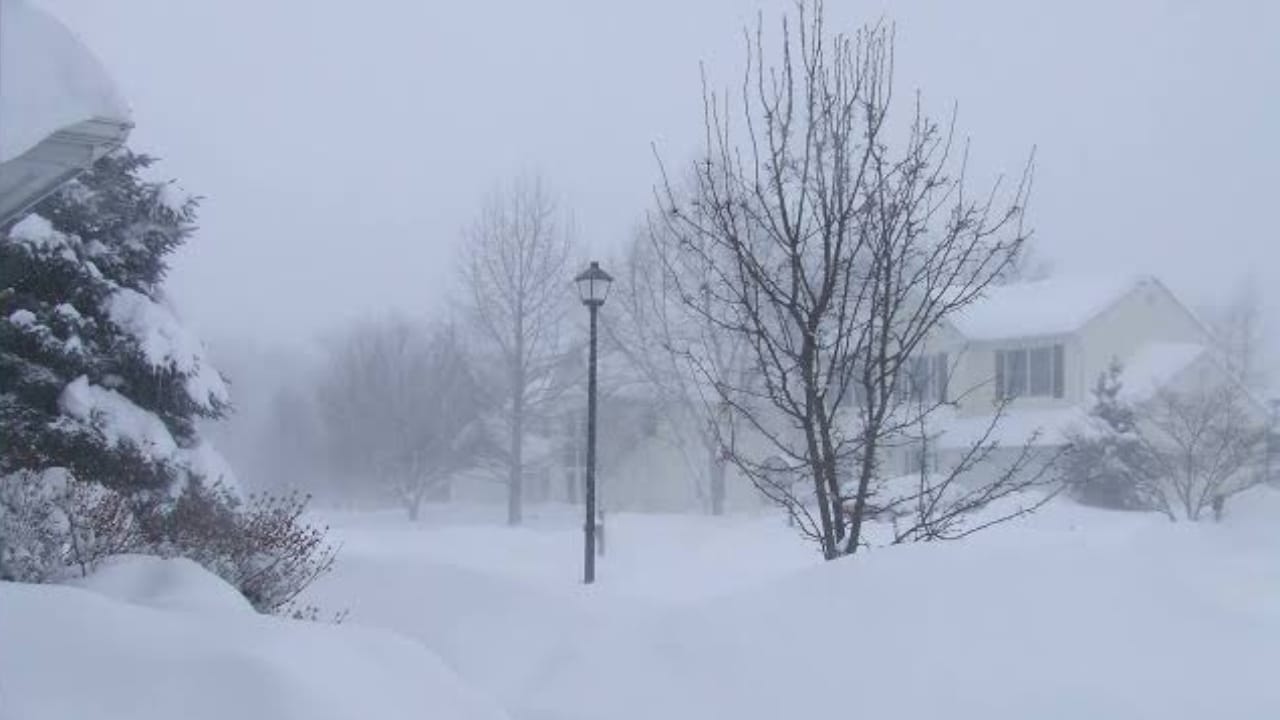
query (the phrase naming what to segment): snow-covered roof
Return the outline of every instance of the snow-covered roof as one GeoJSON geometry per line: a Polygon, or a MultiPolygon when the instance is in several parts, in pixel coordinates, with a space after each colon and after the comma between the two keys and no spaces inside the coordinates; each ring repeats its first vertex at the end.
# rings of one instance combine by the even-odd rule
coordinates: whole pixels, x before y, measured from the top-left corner
{"type": "Polygon", "coordinates": [[[1072,433],[1085,428],[1090,417],[1083,407],[1040,409],[1019,409],[1014,403],[991,429],[992,417],[988,415],[940,418],[933,430],[937,432],[935,446],[940,449],[967,449],[981,442],[993,442],[1004,448],[1019,448],[1029,444],[1038,447],[1050,447],[1065,444],[1072,433]]]}
{"type": "Polygon", "coordinates": [[[98,61],[70,31],[53,17],[22,0],[0,0],[0,162],[6,162],[26,152],[54,133],[88,121],[101,120],[127,124],[130,114],[114,83],[98,61]]]}
{"type": "Polygon", "coordinates": [[[1141,401],[1152,397],[1158,389],[1168,384],[1205,354],[1207,350],[1205,346],[1193,343],[1174,343],[1158,342],[1145,345],[1124,363],[1121,378],[1121,395],[1129,401],[1141,401]]]}
{"type": "Polygon", "coordinates": [[[991,287],[978,299],[948,318],[956,329],[969,340],[992,340],[1031,336],[1058,335],[1075,331],[1105,310],[1145,279],[1132,276],[1077,276],[1063,275],[1037,281],[991,287]]]}

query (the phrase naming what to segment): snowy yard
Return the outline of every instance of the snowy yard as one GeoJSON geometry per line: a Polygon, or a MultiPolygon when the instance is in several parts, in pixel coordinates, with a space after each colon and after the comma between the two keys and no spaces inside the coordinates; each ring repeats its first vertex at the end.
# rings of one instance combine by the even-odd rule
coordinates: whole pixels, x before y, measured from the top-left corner
{"type": "Polygon", "coordinates": [[[100,0],[0,0],[0,720],[1280,720],[1280,296],[1271,218],[1277,104],[1270,100],[1280,3],[1137,3],[893,3],[893,10],[818,0],[704,3],[326,3],[107,3],[100,0]],[[584,520],[604,508],[600,556],[583,584],[584,520]]]}
{"type": "Polygon", "coordinates": [[[1224,525],[1170,525],[1163,518],[1093,511],[1059,502],[1027,521],[959,543],[885,550],[826,566],[778,520],[768,517],[716,520],[694,517],[623,515],[614,518],[597,588],[576,586],[580,547],[577,516],[547,510],[526,529],[503,529],[496,514],[466,522],[429,519],[419,528],[407,528],[396,516],[337,518],[338,533],[346,540],[342,565],[316,591],[318,601],[351,609],[349,624],[380,626],[420,639],[475,688],[493,696],[516,718],[780,718],[835,712],[843,716],[927,718],[1271,717],[1280,704],[1280,690],[1268,678],[1280,661],[1280,522],[1280,497],[1258,493],[1255,508],[1240,507],[1224,525]]]}
{"type": "Polygon", "coordinates": [[[881,550],[826,565],[777,518],[768,516],[722,518],[621,514],[609,520],[608,550],[595,588],[578,585],[581,531],[576,512],[561,507],[539,508],[524,529],[502,527],[497,510],[434,507],[416,527],[395,513],[330,515],[344,549],[337,569],[314,588],[310,600],[351,615],[340,628],[254,616],[229,589],[184,561],[140,561],[102,571],[82,588],[0,584],[0,716],[5,720],[70,718],[287,718],[508,717],[538,720],[589,718],[780,718],[810,716],[925,718],[1269,718],[1280,708],[1280,688],[1270,679],[1280,660],[1280,493],[1249,494],[1222,524],[1171,524],[1156,516],[1098,512],[1059,501],[1020,525],[1002,527],[960,543],[881,550]]]}

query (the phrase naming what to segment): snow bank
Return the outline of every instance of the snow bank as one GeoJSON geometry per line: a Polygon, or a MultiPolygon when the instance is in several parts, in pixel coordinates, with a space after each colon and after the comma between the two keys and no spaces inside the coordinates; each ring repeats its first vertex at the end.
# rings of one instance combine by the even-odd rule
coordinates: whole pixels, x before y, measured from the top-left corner
{"type": "Polygon", "coordinates": [[[27,151],[53,132],[77,123],[99,117],[120,121],[128,120],[129,111],[102,66],[68,29],[52,17],[22,0],[0,0],[0,162],[7,161],[27,151]]]}
{"type": "Polygon", "coordinates": [[[671,718],[890,717],[907,720],[947,717],[959,720],[1145,718],[1179,720],[1209,717],[1270,718],[1280,706],[1280,690],[1272,677],[1280,662],[1280,573],[1275,562],[1280,536],[1272,527],[1265,542],[1239,542],[1239,533],[1223,527],[1152,525],[1132,516],[1137,532],[1000,532],[968,542],[877,551],[796,574],[764,590],[669,618],[639,634],[620,632],[582,639],[535,696],[521,700],[533,712],[560,718],[671,718]],[[616,647],[600,653],[605,637],[616,647]]]}
{"type": "Polygon", "coordinates": [[[98,569],[86,578],[74,580],[71,584],[119,601],[161,609],[216,613],[236,612],[243,613],[255,612],[248,600],[237,590],[193,561],[185,558],[164,558],[140,555],[124,555],[106,559],[98,569]]]}
{"type": "Polygon", "coordinates": [[[1280,687],[1270,678],[1280,663],[1280,493],[1259,490],[1230,502],[1223,525],[1174,525],[1155,515],[1098,511],[1058,501],[1025,521],[993,529],[963,542],[885,549],[826,565],[787,531],[780,518],[677,519],[634,515],[615,517],[596,587],[577,586],[581,530],[569,517],[558,527],[510,529],[491,524],[413,527],[394,515],[369,524],[337,523],[344,561],[317,589],[321,598],[351,597],[352,622],[382,626],[419,638],[469,682],[493,694],[517,717],[595,720],[844,717],[975,720],[1271,718],[1280,703],[1280,687]],[[757,582],[710,595],[708,590],[745,575],[757,582]],[[652,602],[684,595],[694,602],[652,602]]]}
{"type": "MultiPolygon", "coordinates": [[[[415,643],[381,632],[283,620],[246,613],[188,611],[207,602],[188,597],[164,610],[119,601],[81,588],[0,583],[0,717],[27,720],[65,720],[73,717],[100,720],[225,720],[232,718],[275,720],[383,720],[435,718],[465,720],[501,720],[503,712],[468,688],[433,655],[415,643]]],[[[144,583],[134,586],[133,581],[167,576],[189,593],[211,592],[211,581],[194,582],[190,570],[126,562],[89,583],[131,596],[147,596],[144,583]]]]}

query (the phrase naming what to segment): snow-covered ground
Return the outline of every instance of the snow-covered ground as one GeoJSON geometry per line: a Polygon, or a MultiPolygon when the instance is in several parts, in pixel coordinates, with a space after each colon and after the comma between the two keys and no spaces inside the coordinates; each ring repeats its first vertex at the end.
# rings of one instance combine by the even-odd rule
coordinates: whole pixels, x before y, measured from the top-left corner
{"type": "Polygon", "coordinates": [[[1160,517],[1094,511],[1058,501],[1026,521],[986,532],[962,543],[889,549],[826,565],[776,517],[711,519],[688,517],[623,515],[612,518],[597,587],[574,586],[580,563],[580,522],[566,511],[547,510],[526,529],[504,529],[495,513],[466,521],[431,519],[413,529],[392,516],[335,518],[337,531],[346,541],[342,565],[315,592],[321,602],[350,608],[353,622],[392,629],[423,641],[469,682],[498,699],[515,718],[781,718],[815,716],[922,718],[1267,718],[1280,713],[1280,687],[1271,681],[1280,657],[1280,496],[1266,491],[1241,500],[1223,525],[1172,525],[1160,517]]]}
{"type": "Polygon", "coordinates": [[[505,716],[496,704],[466,687],[435,655],[416,643],[384,631],[281,620],[257,615],[237,592],[189,561],[131,557],[72,587],[0,583],[0,720],[227,720],[232,719],[321,720],[456,718],[498,720],[505,716]]]}
{"type": "Polygon", "coordinates": [[[351,615],[340,628],[255,617],[194,569],[132,561],[100,572],[82,588],[0,585],[0,718],[115,717],[303,718],[500,717],[534,720],[578,719],[872,717],[1000,720],[1006,718],[1273,718],[1280,708],[1280,529],[1280,492],[1262,491],[1238,501],[1222,524],[1171,524],[1159,517],[1101,512],[1058,501],[1028,520],[951,544],[885,549],[826,565],[774,515],[726,518],[620,514],[609,518],[606,550],[594,588],[580,586],[581,522],[572,508],[539,508],[525,528],[504,528],[497,508],[434,508],[414,527],[399,514],[331,514],[335,534],[344,544],[338,568],[314,588],[310,600],[351,615]]]}

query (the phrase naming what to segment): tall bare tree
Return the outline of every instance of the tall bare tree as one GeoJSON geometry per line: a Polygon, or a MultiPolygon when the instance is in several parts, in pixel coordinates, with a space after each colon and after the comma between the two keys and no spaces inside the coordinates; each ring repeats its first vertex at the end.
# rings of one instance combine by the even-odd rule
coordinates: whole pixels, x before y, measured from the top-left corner
{"type": "Polygon", "coordinates": [[[1260,393],[1267,392],[1270,379],[1266,370],[1267,362],[1268,329],[1257,282],[1253,277],[1245,277],[1235,285],[1236,290],[1225,304],[1207,308],[1205,313],[1220,350],[1230,369],[1250,391],[1260,393]]]}
{"type": "Polygon", "coordinates": [[[559,394],[553,370],[566,350],[563,336],[572,274],[569,265],[574,245],[570,225],[540,178],[522,177],[491,192],[473,224],[466,230],[463,272],[471,309],[481,330],[496,349],[504,376],[506,403],[503,414],[508,434],[508,524],[520,524],[523,508],[524,442],[529,415],[559,394]]]}
{"type": "Polygon", "coordinates": [[[695,478],[705,478],[693,484],[696,494],[709,513],[719,515],[724,513],[729,460],[720,439],[725,433],[716,428],[727,423],[728,406],[718,400],[699,370],[681,350],[695,342],[705,350],[704,359],[717,376],[730,374],[748,358],[741,336],[725,331],[708,321],[707,316],[685,313],[680,296],[683,287],[698,290],[701,301],[709,301],[709,296],[696,277],[673,278],[670,273],[678,267],[675,263],[664,264],[662,256],[674,253],[675,236],[658,225],[638,231],[626,255],[611,305],[615,308],[605,330],[644,384],[651,390],[670,426],[669,438],[680,452],[695,478]]]}
{"type": "MultiPolygon", "coordinates": [[[[685,310],[716,331],[739,337],[747,349],[749,373],[722,373],[705,342],[689,341],[681,351],[732,416],[719,441],[737,468],[786,509],[829,559],[856,551],[883,487],[883,463],[942,402],[910,403],[900,391],[916,360],[947,317],[975,301],[1008,270],[1027,236],[1021,224],[1031,168],[1005,193],[998,182],[979,197],[970,196],[965,179],[968,150],[954,144],[952,130],[925,117],[918,101],[906,124],[891,130],[893,32],[877,25],[852,34],[828,34],[821,2],[807,2],[782,21],[778,60],[766,59],[763,21],[747,39],[747,67],[739,97],[704,91],[705,151],[692,165],[692,193],[676,192],[664,168],[656,222],[675,237],[661,256],[685,310]]],[[[1016,462],[960,509],[938,494],[933,516],[970,513],[1034,483],[1016,462]]],[[[949,533],[908,533],[923,540],[957,535],[955,516],[949,533]]],[[[974,448],[991,446],[985,435],[974,448]]]]}

